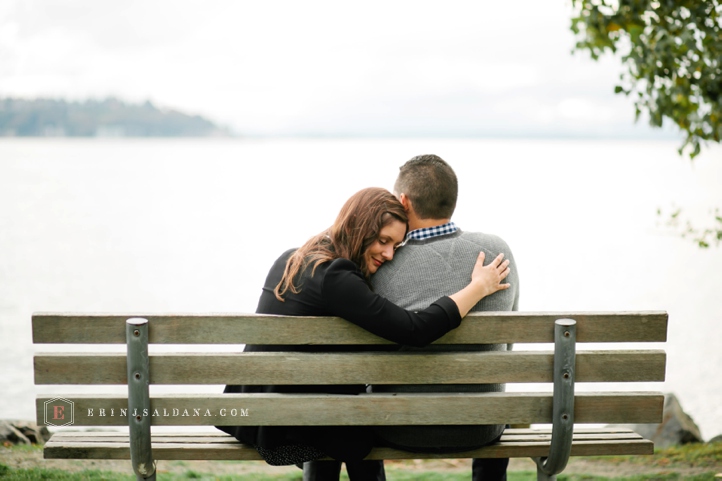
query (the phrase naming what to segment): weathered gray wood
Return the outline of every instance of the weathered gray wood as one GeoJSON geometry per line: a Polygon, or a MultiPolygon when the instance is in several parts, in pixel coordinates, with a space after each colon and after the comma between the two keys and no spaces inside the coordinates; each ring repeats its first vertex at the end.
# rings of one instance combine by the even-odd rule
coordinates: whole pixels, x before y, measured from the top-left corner
{"type": "MultiPolygon", "coordinates": [[[[252,385],[275,384],[448,384],[552,382],[553,353],[542,351],[497,352],[412,354],[406,353],[362,353],[324,354],[271,352],[265,353],[163,353],[150,355],[151,384],[241,384],[252,385]]],[[[51,353],[35,355],[35,384],[127,384],[125,355],[118,353],[51,353]]],[[[665,352],[658,350],[631,350],[627,351],[592,351],[580,352],[577,357],[577,382],[622,382],[663,381],[665,377],[665,352]]]]}
{"type": "MultiPolygon", "coordinates": [[[[452,394],[381,394],[350,396],[311,394],[293,396],[273,394],[247,395],[200,394],[164,395],[151,398],[151,424],[170,426],[259,425],[387,425],[551,423],[552,393],[508,393],[452,394]]],[[[422,383],[551,382],[552,360],[549,352],[446,353],[442,354],[372,353],[317,354],[305,353],[166,353],[150,356],[151,383],[159,384],[247,384],[422,383]]],[[[171,344],[263,344],[312,345],[331,344],[386,345],[391,344],[341,319],[264,316],[252,314],[148,315],[150,343],[171,344]]],[[[455,344],[553,342],[554,321],[563,317],[576,320],[578,342],[665,342],[668,316],[666,312],[613,312],[481,313],[466,317],[461,326],[437,342],[455,344]]],[[[35,357],[36,384],[125,384],[127,380],[125,355],[103,353],[42,353],[35,357]]],[[[664,351],[614,351],[585,351],[577,353],[576,380],[589,382],[664,381],[665,359],[664,351]]],[[[124,324],[131,315],[37,314],[33,316],[34,343],[125,343],[124,324]]],[[[576,423],[635,423],[660,422],[664,397],[659,393],[605,393],[579,393],[575,398],[576,423]]],[[[153,451],[155,459],[260,459],[257,452],[219,431],[204,434],[178,433],[153,435],[153,451]]],[[[508,430],[497,445],[464,453],[438,455],[410,453],[381,448],[374,450],[369,459],[500,457],[537,457],[549,454],[550,430],[508,430]]],[[[127,433],[57,433],[45,447],[46,458],[129,459],[127,433]]],[[[74,426],[127,426],[127,397],[114,395],[72,395],[39,396],[36,406],[39,424],[44,421],[44,402],[61,396],[73,402],[74,426]]],[[[652,454],[653,444],[626,430],[575,428],[572,455],[652,454]]]]}
{"type": "MultiPolygon", "coordinates": [[[[463,394],[369,394],[352,396],[316,394],[288,395],[277,394],[161,395],[151,398],[151,424],[156,425],[176,426],[199,425],[367,425],[493,424],[550,423],[552,416],[552,393],[467,393],[463,394]]],[[[659,393],[580,393],[575,398],[575,415],[577,423],[649,423],[660,422],[662,418],[663,395],[659,393]]],[[[74,426],[121,426],[127,424],[127,399],[116,395],[101,396],[75,395],[64,397],[74,403],[74,426]]],[[[54,398],[39,397],[36,402],[38,423],[43,423],[44,402],[54,398]]]]}
{"type": "MultiPolygon", "coordinates": [[[[153,451],[156,458],[166,460],[191,460],[195,459],[218,460],[261,460],[254,448],[240,444],[227,434],[165,433],[153,436],[153,451]]],[[[55,433],[45,448],[45,458],[94,459],[129,459],[128,436],[117,433],[62,433],[55,433]]],[[[642,454],[652,454],[653,444],[632,431],[599,429],[595,430],[575,430],[572,456],[642,454]]],[[[423,457],[439,458],[494,457],[519,457],[542,456],[549,447],[549,432],[542,430],[507,430],[498,444],[469,452],[446,454],[422,454],[423,457]]],[[[419,454],[384,448],[376,448],[367,459],[401,459],[418,458],[419,454]]]]}
{"type": "MultiPolygon", "coordinates": [[[[150,405],[149,387],[150,383],[148,345],[148,321],[140,318],[133,318],[126,321],[127,356],[128,400],[129,412],[136,409],[141,411],[149,409],[150,405]]],[[[150,417],[143,415],[128,415],[131,459],[133,468],[138,480],[144,480],[155,481],[155,463],[152,456],[151,447],[151,426],[150,417]]]]}
{"type": "Polygon", "coordinates": [[[553,423],[550,448],[546,456],[533,459],[537,465],[538,479],[555,480],[557,474],[563,471],[568,461],[572,449],[575,407],[576,338],[576,321],[569,319],[560,319],[555,322],[555,348],[553,368],[554,372],[553,393],[553,423]]]}
{"type": "MultiPolygon", "coordinates": [[[[158,443],[223,443],[238,444],[237,440],[225,433],[213,428],[202,432],[194,431],[175,431],[157,432],[153,434],[153,442],[158,443]]],[[[80,442],[128,442],[128,433],[119,431],[100,431],[94,430],[60,431],[53,434],[52,441],[57,442],[61,441],[65,443],[80,442]]],[[[576,427],[573,433],[573,439],[577,441],[582,440],[609,439],[642,439],[641,435],[628,429],[609,427],[598,428],[582,427],[576,427]]],[[[548,440],[553,432],[550,428],[507,428],[501,437],[501,442],[520,441],[531,441],[548,440]]]]}
{"type": "MultiPolygon", "coordinates": [[[[224,444],[238,444],[237,440],[219,431],[218,435],[214,434],[153,434],[153,443],[207,444],[219,443],[224,444]]],[[[111,436],[109,433],[81,432],[71,436],[67,433],[60,433],[62,437],[55,440],[56,442],[71,443],[83,443],[100,442],[113,443],[128,443],[128,434],[115,433],[111,436]]],[[[573,439],[578,441],[585,440],[589,441],[596,440],[637,440],[643,438],[638,434],[631,431],[627,433],[575,433],[573,439]]],[[[512,442],[550,442],[552,433],[532,433],[530,434],[505,434],[501,441],[512,442]]]]}
{"type": "MultiPolygon", "coordinates": [[[[521,443],[509,444],[501,443],[476,450],[459,453],[447,453],[443,454],[406,452],[387,448],[375,448],[366,459],[417,459],[421,458],[432,459],[468,458],[533,457],[544,456],[549,450],[549,442],[541,443],[521,443]]],[[[261,460],[256,450],[248,446],[205,444],[172,444],[153,444],[154,457],[158,460],[261,460]]],[[[65,447],[49,442],[44,449],[46,459],[62,458],[69,459],[128,459],[127,445],[110,444],[106,445],[92,444],[88,445],[79,443],[71,447],[65,447]]],[[[622,455],[638,455],[653,454],[653,442],[645,440],[625,440],[621,442],[616,440],[580,442],[572,445],[571,456],[622,455]]]]}
{"type": "MultiPolygon", "coordinates": [[[[150,342],[166,344],[309,344],[391,344],[342,319],[334,318],[264,316],[253,314],[124,314],[120,315],[87,314],[35,313],[33,317],[33,343],[124,343],[124,322],[131,317],[147,318],[150,322],[150,342]]],[[[553,342],[553,322],[561,317],[577,320],[578,342],[666,342],[667,313],[662,311],[644,312],[542,312],[538,313],[498,312],[472,313],[463,320],[461,326],[440,339],[437,343],[460,344],[553,342]]]]}

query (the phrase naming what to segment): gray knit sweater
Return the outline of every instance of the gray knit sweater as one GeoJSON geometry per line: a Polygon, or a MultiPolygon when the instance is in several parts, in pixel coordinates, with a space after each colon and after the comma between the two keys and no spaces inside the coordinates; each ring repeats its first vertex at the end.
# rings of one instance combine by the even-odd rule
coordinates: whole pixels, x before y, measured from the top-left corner
{"type": "MultiPolygon", "coordinates": [[[[512,253],[507,244],[497,236],[480,233],[464,232],[460,230],[454,233],[421,241],[411,240],[397,251],[393,261],[383,265],[372,278],[372,285],[376,292],[404,308],[414,310],[423,309],[441,296],[453,294],[468,285],[477,255],[482,249],[485,253],[485,265],[490,262],[502,251],[510,262],[511,272],[505,281],[511,284],[510,288],[496,293],[481,300],[471,311],[503,311],[518,310],[519,292],[519,277],[512,253]]],[[[488,426],[467,426],[379,427],[376,432],[382,440],[392,446],[413,451],[450,452],[471,449],[482,446],[499,436],[503,430],[503,425],[488,426]]],[[[441,385],[428,387],[411,385],[372,386],[373,392],[498,392],[504,390],[504,384],[486,384],[482,385],[441,385]]],[[[506,344],[489,345],[432,345],[422,349],[429,351],[473,351],[506,350],[506,344]]],[[[402,350],[419,349],[404,346],[402,350]]]]}

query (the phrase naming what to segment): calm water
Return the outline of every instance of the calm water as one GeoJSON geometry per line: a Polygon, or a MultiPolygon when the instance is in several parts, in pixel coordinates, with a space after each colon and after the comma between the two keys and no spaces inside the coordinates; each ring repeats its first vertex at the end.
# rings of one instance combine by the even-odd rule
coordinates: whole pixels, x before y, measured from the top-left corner
{"type": "Polygon", "coordinates": [[[711,205],[722,206],[722,148],[707,152],[692,166],[677,156],[675,142],[475,140],[125,140],[4,140],[0,145],[0,418],[35,418],[30,316],[33,311],[136,312],[253,312],[266,271],[277,255],[329,225],[343,201],[359,188],[373,185],[391,188],[399,165],[417,153],[437,153],[450,162],[460,176],[461,192],[455,220],[462,228],[495,233],[505,238],[515,252],[521,278],[521,310],[667,310],[670,314],[667,381],[657,388],[676,393],[707,439],[722,432],[722,273],[722,248],[702,251],[659,226],[655,209],[684,206],[691,215],[705,214],[711,205]]]}

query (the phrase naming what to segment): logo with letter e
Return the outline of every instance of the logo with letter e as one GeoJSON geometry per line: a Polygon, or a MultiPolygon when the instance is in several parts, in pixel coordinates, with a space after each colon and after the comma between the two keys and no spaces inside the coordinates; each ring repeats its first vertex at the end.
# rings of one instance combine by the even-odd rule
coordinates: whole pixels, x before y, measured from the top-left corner
{"type": "Polygon", "coordinates": [[[56,398],[44,402],[44,419],[46,425],[58,427],[72,425],[74,421],[74,402],[63,398],[56,398]]]}

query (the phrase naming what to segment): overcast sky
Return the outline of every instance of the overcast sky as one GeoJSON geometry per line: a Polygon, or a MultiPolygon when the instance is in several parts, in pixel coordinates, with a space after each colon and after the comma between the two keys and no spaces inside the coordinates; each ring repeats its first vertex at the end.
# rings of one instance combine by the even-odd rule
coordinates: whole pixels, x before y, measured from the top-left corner
{"type": "Polygon", "coordinates": [[[585,54],[570,54],[574,41],[570,28],[571,0],[516,0],[512,2],[469,0],[424,1],[394,0],[355,2],[324,1],[126,0],[113,2],[93,0],[1,0],[0,5],[0,97],[57,97],[80,99],[114,96],[133,102],[150,100],[158,106],[206,116],[243,134],[506,136],[599,136],[646,137],[659,133],[642,124],[634,126],[634,110],[630,100],[612,93],[620,71],[619,60],[611,57],[595,63],[585,54]]]}

